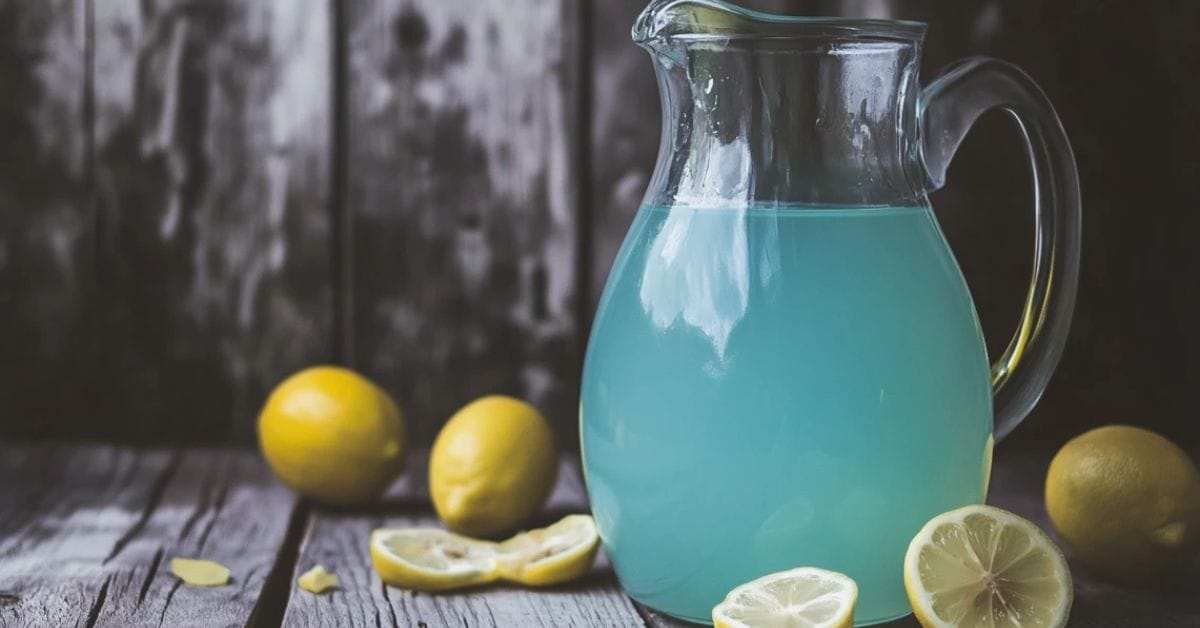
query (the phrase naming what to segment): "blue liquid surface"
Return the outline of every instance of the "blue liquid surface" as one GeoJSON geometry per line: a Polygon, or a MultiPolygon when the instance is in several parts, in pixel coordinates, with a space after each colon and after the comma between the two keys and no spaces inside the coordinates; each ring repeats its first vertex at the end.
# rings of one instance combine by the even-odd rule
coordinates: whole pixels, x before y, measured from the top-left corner
{"type": "Polygon", "coordinates": [[[638,601],[681,618],[708,622],[712,608],[735,586],[768,573],[805,565],[844,572],[860,586],[856,621],[869,624],[909,613],[902,582],[902,559],[911,537],[934,515],[964,504],[982,502],[986,443],[991,432],[992,398],[984,344],[969,292],[929,208],[641,208],[614,265],[594,323],[584,369],[581,412],[584,464],[593,511],[608,553],[623,586],[638,601]]]}

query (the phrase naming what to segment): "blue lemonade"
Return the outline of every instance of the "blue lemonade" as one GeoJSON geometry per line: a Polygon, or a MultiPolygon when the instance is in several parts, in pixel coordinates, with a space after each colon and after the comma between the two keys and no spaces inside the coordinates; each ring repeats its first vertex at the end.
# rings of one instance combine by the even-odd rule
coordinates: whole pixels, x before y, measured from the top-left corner
{"type": "Polygon", "coordinates": [[[845,572],[859,583],[858,620],[869,624],[909,613],[902,583],[902,558],[910,539],[931,516],[981,499],[986,450],[992,422],[992,391],[981,331],[964,281],[929,207],[850,208],[788,207],[692,208],[647,207],[639,212],[611,272],[592,330],[584,371],[581,412],[584,463],[593,512],[615,570],[628,592],[639,601],[683,618],[708,622],[711,609],[732,587],[770,572],[807,565],[845,572]]]}

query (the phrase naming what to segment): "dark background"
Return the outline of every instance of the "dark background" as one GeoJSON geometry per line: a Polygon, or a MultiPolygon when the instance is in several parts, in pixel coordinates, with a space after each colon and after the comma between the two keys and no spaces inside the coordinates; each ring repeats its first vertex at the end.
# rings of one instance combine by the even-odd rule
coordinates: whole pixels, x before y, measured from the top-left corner
{"type": "MultiPolygon", "coordinates": [[[[564,443],[575,444],[579,368],[596,296],[647,182],[658,143],[659,107],[649,59],[627,36],[643,0],[296,0],[0,0],[0,434],[13,438],[104,439],[131,443],[252,442],[254,419],[266,392],[286,374],[315,362],[347,363],[385,386],[406,409],[415,441],[426,444],[454,409],[483,393],[502,392],[525,397],[544,409],[564,443]]],[[[1068,350],[1040,406],[1010,440],[1054,445],[1093,425],[1120,422],[1151,426],[1195,450],[1198,432],[1192,394],[1198,380],[1197,259],[1193,244],[1200,218],[1200,4],[1185,0],[1138,3],[1097,1],[759,1],[747,6],[780,12],[908,18],[929,22],[923,80],[952,60],[977,53],[1001,57],[1024,67],[1049,93],[1072,141],[1081,174],[1084,210],[1082,283],[1068,350]]],[[[993,356],[1007,343],[1025,293],[1033,238],[1028,169],[1015,128],[1001,114],[987,114],[968,138],[933,202],[974,294],[993,356]]]]}

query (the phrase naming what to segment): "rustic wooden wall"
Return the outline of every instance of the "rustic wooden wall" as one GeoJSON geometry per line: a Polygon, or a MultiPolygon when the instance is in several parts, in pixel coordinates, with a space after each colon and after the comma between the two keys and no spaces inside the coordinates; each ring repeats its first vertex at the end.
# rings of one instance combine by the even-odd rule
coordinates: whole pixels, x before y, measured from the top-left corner
{"type": "Polygon", "coordinates": [[[315,362],[352,364],[391,391],[409,413],[415,440],[425,443],[456,408],[485,393],[502,392],[530,399],[554,419],[563,444],[574,443],[582,315],[579,188],[580,24],[577,3],[390,2],[311,0],[283,3],[230,0],[76,0],[42,4],[0,1],[0,133],[0,351],[0,428],[17,436],[107,437],[133,442],[251,440],[254,416],[267,390],[288,373],[315,362]]]}
{"type": "MultiPolygon", "coordinates": [[[[105,437],[128,441],[249,440],[258,403],[275,380],[306,364],[333,360],[353,365],[391,390],[409,413],[416,439],[425,443],[455,407],[488,391],[531,398],[554,420],[563,443],[574,442],[578,372],[592,307],[649,176],[658,142],[659,108],[649,58],[629,41],[628,28],[645,1],[306,0],[279,4],[246,0],[0,0],[0,433],[20,436],[105,437]]],[[[1200,203],[1199,47],[1193,34],[1200,8],[1185,0],[1163,0],[1144,7],[1084,1],[746,0],[749,7],[782,12],[914,18],[930,22],[924,77],[953,59],[977,53],[1005,57],[1027,68],[1056,102],[1079,157],[1085,204],[1083,281],[1076,323],[1062,366],[1034,417],[1013,438],[1055,440],[1090,425],[1118,421],[1151,425],[1181,440],[1196,438],[1190,391],[1196,376],[1196,257],[1192,245],[1200,203]]],[[[1030,258],[1029,181],[1022,150],[1010,122],[989,114],[968,138],[933,204],[972,287],[992,351],[1005,345],[1021,304],[1030,258]]]]}
{"type": "Polygon", "coordinates": [[[0,7],[4,96],[0,174],[0,286],[0,348],[0,396],[5,431],[17,435],[107,437],[133,441],[250,439],[253,415],[264,394],[283,373],[330,357],[329,160],[332,62],[329,5],[323,0],[294,2],[79,0],[53,3],[4,2],[0,7]]]}
{"type": "Polygon", "coordinates": [[[349,362],[392,391],[408,411],[418,440],[427,441],[455,409],[484,394],[499,392],[522,396],[545,411],[558,427],[563,443],[574,443],[579,349],[576,291],[577,189],[576,83],[579,79],[574,1],[516,0],[501,3],[470,0],[358,0],[345,3],[345,175],[351,257],[349,362]]]}
{"type": "Polygon", "coordinates": [[[37,3],[0,2],[0,353],[0,400],[6,432],[38,431],[31,417],[78,417],[87,412],[83,391],[91,370],[80,348],[89,342],[88,326],[96,222],[89,202],[91,159],[85,111],[89,109],[86,89],[88,36],[86,6],[82,0],[57,0],[37,3]]]}

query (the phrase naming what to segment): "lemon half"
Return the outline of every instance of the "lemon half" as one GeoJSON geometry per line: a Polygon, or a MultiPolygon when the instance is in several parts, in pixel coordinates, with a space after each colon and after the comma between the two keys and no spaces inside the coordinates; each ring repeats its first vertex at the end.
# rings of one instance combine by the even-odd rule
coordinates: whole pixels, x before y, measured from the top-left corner
{"type": "Polygon", "coordinates": [[[939,515],[928,522],[910,543],[904,562],[904,584],[916,617],[924,627],[963,627],[1021,626],[1025,628],[1060,627],[1066,625],[1072,600],[1072,581],[1065,558],[1049,537],[1034,524],[1012,513],[986,505],[971,505],[939,515]]]}
{"type": "Polygon", "coordinates": [[[731,591],[723,602],[714,607],[712,615],[715,628],[788,628],[795,627],[830,628],[848,628],[853,626],[853,614],[857,596],[857,586],[851,578],[842,574],[812,567],[803,567],[768,575],[739,586],[731,591]]]}
{"type": "Polygon", "coordinates": [[[505,579],[533,586],[544,586],[567,581],[581,576],[589,571],[594,561],[599,545],[599,537],[593,518],[588,515],[570,515],[550,526],[518,534],[498,546],[500,571],[505,579]]]}
{"type": "Polygon", "coordinates": [[[384,582],[393,586],[422,591],[440,591],[492,582],[498,578],[497,547],[494,543],[472,539],[439,529],[424,528],[420,529],[380,529],[373,532],[370,541],[370,553],[374,567],[384,582]]]}

